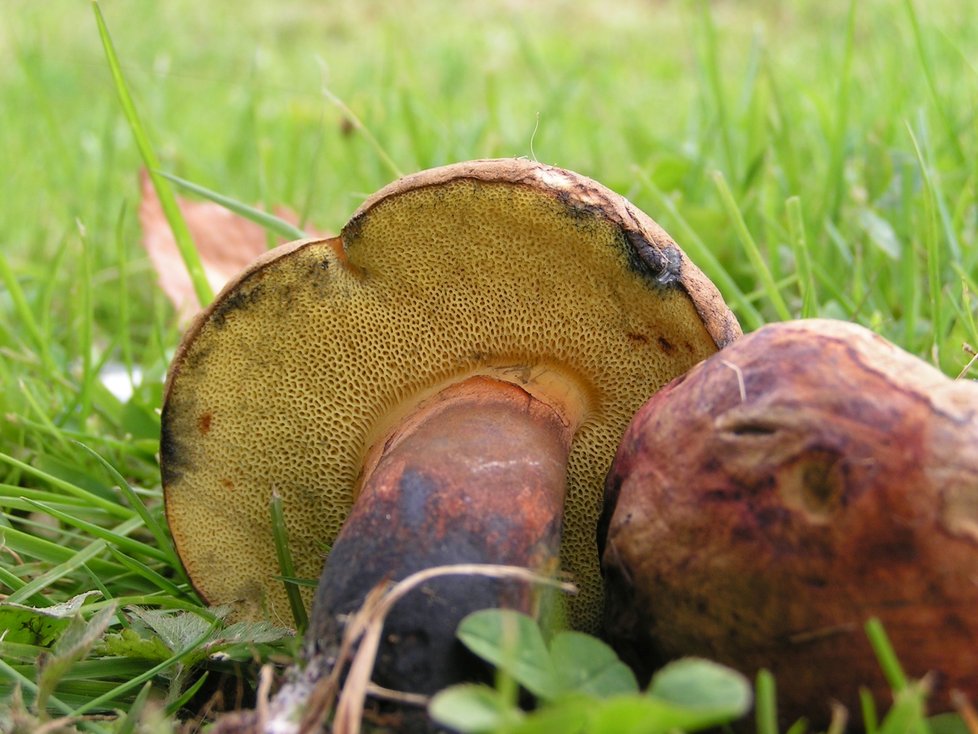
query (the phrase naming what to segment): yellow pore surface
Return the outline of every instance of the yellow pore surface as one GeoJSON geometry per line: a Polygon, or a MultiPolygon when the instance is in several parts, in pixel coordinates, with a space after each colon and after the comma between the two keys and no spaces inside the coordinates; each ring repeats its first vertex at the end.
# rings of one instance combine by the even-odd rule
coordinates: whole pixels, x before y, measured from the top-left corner
{"type": "Polygon", "coordinates": [[[269,502],[274,492],[280,495],[298,577],[315,579],[351,506],[363,456],[415,404],[453,382],[478,373],[509,380],[554,403],[580,425],[570,452],[561,562],[581,591],[569,600],[570,623],[581,630],[596,629],[602,598],[595,534],[605,476],[629,418],[656,389],[716,350],[688,296],[681,289],[657,287],[628,267],[627,243],[619,228],[598,213],[572,209],[555,197],[527,185],[460,180],[408,191],[381,201],[344,230],[345,259],[329,242],[312,242],[258,267],[223,294],[175,362],[164,415],[163,456],[168,519],[181,556],[196,587],[212,604],[234,604],[239,618],[268,617],[281,624],[292,624],[271,534],[269,502]]]}

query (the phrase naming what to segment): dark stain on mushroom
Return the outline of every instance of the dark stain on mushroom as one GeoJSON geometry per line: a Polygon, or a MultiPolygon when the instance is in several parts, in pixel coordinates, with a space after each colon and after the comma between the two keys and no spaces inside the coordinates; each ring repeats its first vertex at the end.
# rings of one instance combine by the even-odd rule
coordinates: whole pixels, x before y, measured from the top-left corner
{"type": "Polygon", "coordinates": [[[653,285],[665,289],[679,288],[681,282],[681,271],[682,257],[679,250],[674,246],[657,247],[638,231],[627,229],[621,229],[624,240],[622,247],[628,260],[629,268],[653,285]]]}
{"type": "Polygon", "coordinates": [[[662,336],[657,337],[657,342],[660,348],[666,353],[671,355],[675,350],[675,346],[669,340],[662,336]]]}
{"type": "Polygon", "coordinates": [[[592,220],[596,218],[606,219],[607,215],[600,207],[593,204],[586,203],[577,193],[583,190],[586,196],[587,192],[577,185],[570,190],[559,190],[556,195],[559,202],[563,205],[565,214],[571,218],[581,223],[592,220]]]}
{"type": "Polygon", "coordinates": [[[726,488],[718,488],[704,491],[702,498],[705,503],[728,502],[735,502],[741,499],[737,493],[732,493],[726,488]]]}
{"type": "Polygon", "coordinates": [[[188,350],[185,356],[184,364],[176,368],[177,371],[187,370],[188,371],[196,371],[202,364],[206,364],[212,351],[211,347],[204,345],[196,345],[193,349],[188,350]]]}
{"type": "Polygon", "coordinates": [[[225,326],[227,320],[233,312],[245,309],[260,299],[264,288],[260,283],[251,288],[239,288],[215,304],[210,320],[219,328],[225,326]]]}
{"type": "Polygon", "coordinates": [[[205,435],[210,431],[213,419],[213,416],[211,412],[204,412],[197,418],[197,426],[200,434],[205,435]]]}
{"type": "Polygon", "coordinates": [[[955,634],[964,635],[968,634],[969,626],[961,617],[957,612],[948,612],[944,617],[942,621],[942,628],[953,631],[955,634]]]}
{"type": "MultiPolygon", "coordinates": [[[[673,245],[659,247],[654,244],[641,232],[629,225],[623,226],[619,221],[618,238],[618,246],[626,258],[629,269],[639,275],[651,284],[659,288],[675,288],[681,286],[681,272],[682,256],[678,248],[673,245]]],[[[564,190],[557,193],[557,198],[563,206],[565,214],[577,222],[583,227],[591,227],[596,220],[609,220],[608,211],[600,204],[591,204],[581,198],[576,187],[568,191],[564,190]]],[[[594,196],[593,192],[583,191],[588,196],[594,196]]]]}
{"type": "Polygon", "coordinates": [[[341,230],[341,239],[344,252],[348,250],[351,244],[360,238],[366,214],[366,212],[362,212],[353,216],[341,230]]]}
{"type": "Polygon", "coordinates": [[[400,478],[398,496],[400,520],[403,526],[414,531],[422,529],[428,521],[429,517],[436,515],[436,509],[428,506],[429,498],[437,492],[437,484],[422,472],[407,467],[400,478]]]}
{"type": "Polygon", "coordinates": [[[178,411],[173,403],[164,404],[161,420],[160,451],[160,458],[161,478],[164,485],[172,485],[178,482],[182,476],[187,464],[187,460],[178,437],[183,434],[177,422],[171,419],[170,414],[178,411]]]}
{"type": "Polygon", "coordinates": [[[638,344],[646,344],[649,342],[649,338],[645,335],[638,333],[630,332],[626,334],[628,340],[638,344]]]}

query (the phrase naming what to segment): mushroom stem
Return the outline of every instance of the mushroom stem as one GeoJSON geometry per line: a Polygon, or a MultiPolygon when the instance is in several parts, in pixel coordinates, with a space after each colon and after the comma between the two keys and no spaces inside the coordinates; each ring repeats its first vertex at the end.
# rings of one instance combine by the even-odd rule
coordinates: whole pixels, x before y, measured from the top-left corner
{"type": "MultiPolygon", "coordinates": [[[[575,428],[557,410],[512,383],[476,376],[448,388],[421,406],[367,457],[358,498],[328,557],[318,585],[307,643],[313,649],[325,650],[340,639],[342,618],[360,607],[367,593],[380,582],[399,579],[424,568],[462,562],[516,565],[551,573],[557,568],[569,448],[575,428]]],[[[457,624],[468,612],[499,606],[533,612],[534,590],[523,584],[479,577],[433,579],[400,601],[389,616],[374,672],[375,683],[398,690],[429,694],[472,676],[474,663],[454,637],[457,624]]]]}

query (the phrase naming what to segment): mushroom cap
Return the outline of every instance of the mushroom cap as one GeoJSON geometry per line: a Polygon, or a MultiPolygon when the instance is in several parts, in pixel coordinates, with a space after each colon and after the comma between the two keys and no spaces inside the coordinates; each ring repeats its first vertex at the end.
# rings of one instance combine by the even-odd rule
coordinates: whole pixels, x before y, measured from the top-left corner
{"type": "Polygon", "coordinates": [[[287,625],[290,615],[273,542],[268,501],[279,494],[297,576],[314,580],[352,505],[368,452],[423,400],[461,379],[480,374],[514,383],[555,407],[568,423],[579,425],[570,451],[561,562],[582,590],[569,604],[572,624],[595,629],[601,608],[602,590],[594,537],[605,473],[629,418],[652,392],[740,335],[740,328],[715,288],[659,226],[617,194],[577,174],[523,159],[473,161],[422,172],[392,183],[365,201],[337,238],[300,241],[269,251],[226,287],[188,330],[171,365],[162,416],[161,465],[167,516],[177,549],[196,590],[211,604],[231,604],[238,618],[270,617],[287,625]]]}
{"type": "Polygon", "coordinates": [[[909,677],[935,672],[933,707],[949,709],[948,690],[958,688],[978,697],[978,616],[978,384],[953,380],[861,326],[838,321],[808,320],[769,325],[752,333],[659,391],[638,413],[625,434],[609,478],[601,538],[607,588],[608,632],[616,647],[648,665],[687,655],[707,656],[752,675],[764,667],[777,675],[779,709],[787,724],[804,715],[817,727],[827,724],[831,699],[859,711],[859,687],[868,686],[881,705],[889,700],[889,689],[862,628],[869,617],[879,616],[909,677]]]}

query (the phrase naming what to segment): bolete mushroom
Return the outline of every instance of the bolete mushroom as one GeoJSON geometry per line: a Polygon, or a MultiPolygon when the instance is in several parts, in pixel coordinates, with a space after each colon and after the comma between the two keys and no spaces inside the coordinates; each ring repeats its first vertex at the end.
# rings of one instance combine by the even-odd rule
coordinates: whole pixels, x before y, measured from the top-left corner
{"type": "MultiPolygon", "coordinates": [[[[178,552],[198,593],[210,603],[231,605],[237,618],[269,617],[286,625],[291,619],[269,520],[269,500],[279,495],[298,577],[316,578],[329,554],[311,628],[314,635],[357,606],[372,585],[429,566],[449,562],[505,562],[551,571],[558,560],[581,588],[568,611],[574,627],[597,628],[603,592],[594,541],[604,476],[628,419],[650,393],[740,335],[739,326],[714,287],[659,226],[615,193],[575,173],[524,160],[490,160],[458,164],[418,173],[391,184],[364,202],[338,237],[289,243],[269,252],[227,286],[189,329],[173,361],[164,396],[161,459],[167,516],[178,552]]],[[[509,592],[477,592],[475,580],[455,594],[446,587],[453,580],[416,592],[417,614],[393,613],[418,625],[388,630],[387,641],[436,646],[428,636],[452,637],[459,616],[509,592]]],[[[430,691],[443,681],[418,675],[415,684],[430,691]]]]}
{"type": "Polygon", "coordinates": [[[769,325],[745,337],[656,393],[637,415],[625,435],[608,480],[602,535],[609,635],[634,664],[647,666],[682,655],[704,655],[752,674],[765,667],[777,675],[780,708],[787,722],[802,715],[826,721],[831,698],[858,712],[858,687],[869,685],[879,704],[887,701],[887,686],[864,632],[864,623],[874,615],[882,621],[909,676],[935,672],[934,704],[946,709],[951,688],[978,694],[978,385],[954,380],[864,328],[844,322],[813,320],[769,325]]]}

